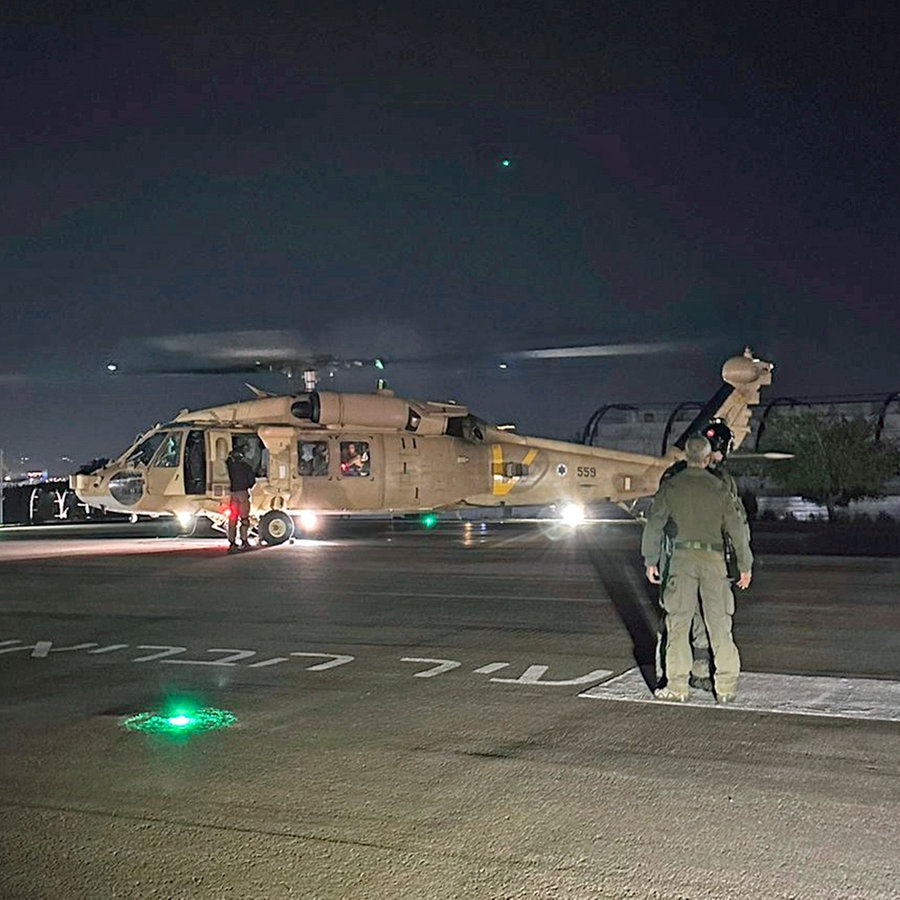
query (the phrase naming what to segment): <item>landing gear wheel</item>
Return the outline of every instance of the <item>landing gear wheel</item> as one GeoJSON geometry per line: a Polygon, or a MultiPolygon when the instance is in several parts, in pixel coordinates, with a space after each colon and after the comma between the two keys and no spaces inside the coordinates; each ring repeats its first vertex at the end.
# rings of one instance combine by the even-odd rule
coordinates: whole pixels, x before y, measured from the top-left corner
{"type": "Polygon", "coordinates": [[[258,533],[261,540],[268,545],[277,545],[283,543],[293,536],[294,530],[293,520],[285,513],[281,511],[270,511],[259,520],[258,533]]]}

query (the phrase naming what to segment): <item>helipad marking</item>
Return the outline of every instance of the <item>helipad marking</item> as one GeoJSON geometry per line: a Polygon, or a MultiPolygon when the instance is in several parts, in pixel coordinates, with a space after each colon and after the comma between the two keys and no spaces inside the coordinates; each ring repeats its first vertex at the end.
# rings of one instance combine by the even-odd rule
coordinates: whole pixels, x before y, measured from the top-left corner
{"type": "Polygon", "coordinates": [[[694,690],[689,701],[683,704],[665,703],[654,698],[638,668],[633,668],[618,676],[578,694],[584,698],[653,703],[663,706],[688,706],[801,715],[900,722],[900,682],[858,678],[786,675],[767,673],[741,673],[737,700],[727,706],[719,706],[708,692],[694,690]]]}

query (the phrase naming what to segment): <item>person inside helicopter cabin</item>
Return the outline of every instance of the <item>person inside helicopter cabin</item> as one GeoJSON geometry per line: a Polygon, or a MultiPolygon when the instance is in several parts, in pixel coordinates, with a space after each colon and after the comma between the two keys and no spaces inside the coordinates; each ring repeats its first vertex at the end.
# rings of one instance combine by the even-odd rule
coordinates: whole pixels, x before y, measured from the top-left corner
{"type": "Polygon", "coordinates": [[[349,476],[367,476],[369,472],[368,444],[350,441],[341,443],[341,474],[349,476]]]}
{"type": "Polygon", "coordinates": [[[233,449],[226,458],[226,465],[229,477],[230,499],[227,524],[228,552],[234,552],[241,548],[246,549],[250,547],[249,538],[250,490],[255,484],[255,472],[239,449],[233,449]],[[237,542],[238,524],[240,524],[240,546],[237,542]]]}

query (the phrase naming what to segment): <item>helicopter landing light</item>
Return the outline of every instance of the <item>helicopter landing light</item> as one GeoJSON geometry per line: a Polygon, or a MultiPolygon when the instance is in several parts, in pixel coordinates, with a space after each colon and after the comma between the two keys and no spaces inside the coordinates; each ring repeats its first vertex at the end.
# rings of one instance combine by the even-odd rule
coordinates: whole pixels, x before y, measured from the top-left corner
{"type": "Polygon", "coordinates": [[[317,530],[319,523],[319,517],[313,510],[301,510],[296,517],[301,530],[308,533],[317,530]]]}
{"type": "Polygon", "coordinates": [[[577,504],[567,504],[561,511],[560,515],[563,522],[570,526],[575,527],[584,522],[585,518],[585,513],[584,508],[577,504]]]}
{"type": "Polygon", "coordinates": [[[176,517],[178,521],[180,526],[185,529],[191,526],[194,520],[194,516],[190,513],[184,512],[179,512],[176,517]]]}

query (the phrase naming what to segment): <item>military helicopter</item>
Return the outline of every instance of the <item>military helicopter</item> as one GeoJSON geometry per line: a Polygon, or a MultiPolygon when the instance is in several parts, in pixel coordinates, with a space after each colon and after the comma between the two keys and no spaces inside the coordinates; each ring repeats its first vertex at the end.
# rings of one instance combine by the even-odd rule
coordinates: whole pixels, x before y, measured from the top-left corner
{"type": "MultiPolygon", "coordinates": [[[[589,505],[608,500],[633,513],[637,501],[653,494],[665,469],[683,456],[683,439],[714,416],[724,420],[733,433],[735,450],[749,433],[750,407],[759,403],[760,388],[771,383],[773,364],[756,358],[749,349],[725,362],[720,373],[724,383],[666,454],[658,457],[519,434],[482,420],[459,403],[401,399],[381,381],[373,393],[348,393],[318,389],[318,372],[324,369],[386,366],[383,360],[291,353],[295,348],[250,347],[194,369],[184,364],[184,347],[173,337],[165,346],[172,363],[152,366],[153,371],[237,372],[277,370],[291,378],[302,376],[303,390],[277,395],[249,385],[253,398],[201,409],[180,411],[174,418],[143,433],[117,458],[70,476],[70,486],[85,505],[136,516],[177,516],[188,521],[202,515],[222,529],[231,515],[226,457],[237,449],[255,470],[257,481],[251,493],[251,521],[261,542],[273,546],[291,539],[296,531],[314,530],[318,516],[358,514],[426,514],[446,510],[552,506],[572,517],[589,505]]],[[[519,351],[526,358],[559,356],[559,350],[519,351]]],[[[603,347],[571,348],[583,355],[603,355],[603,347]]],[[[641,352],[637,344],[623,351],[641,352]]]]}

